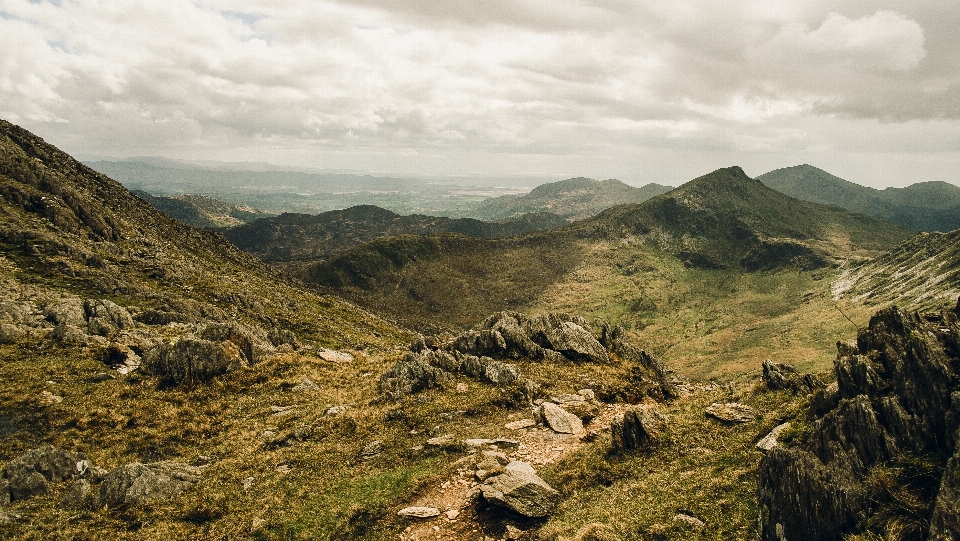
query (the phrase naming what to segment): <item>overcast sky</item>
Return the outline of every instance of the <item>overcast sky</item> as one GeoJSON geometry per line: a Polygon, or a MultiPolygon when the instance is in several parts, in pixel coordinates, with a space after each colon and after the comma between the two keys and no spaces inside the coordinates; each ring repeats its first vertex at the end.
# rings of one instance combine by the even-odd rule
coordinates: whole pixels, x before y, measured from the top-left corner
{"type": "Polygon", "coordinates": [[[806,162],[860,184],[882,187],[939,179],[960,185],[960,4],[955,0],[865,1],[685,0],[115,0],[0,0],[0,117],[25,127],[72,154],[122,157],[143,155],[357,169],[381,173],[524,174],[617,178],[633,184],[656,182],[675,185],[720,167],[739,164],[751,175],[806,162]]]}

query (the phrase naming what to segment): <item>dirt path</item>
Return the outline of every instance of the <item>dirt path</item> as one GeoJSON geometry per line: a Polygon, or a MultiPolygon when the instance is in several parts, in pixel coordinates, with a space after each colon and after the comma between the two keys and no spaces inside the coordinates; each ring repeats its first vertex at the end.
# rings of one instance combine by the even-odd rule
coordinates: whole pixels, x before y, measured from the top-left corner
{"type": "MultiPolygon", "coordinates": [[[[430,485],[414,500],[407,503],[405,507],[427,507],[440,509],[440,515],[432,518],[409,518],[409,525],[397,538],[403,541],[448,540],[459,541],[482,541],[486,539],[497,539],[484,532],[484,527],[489,519],[488,514],[479,510],[472,496],[480,485],[475,476],[475,465],[478,453],[472,453],[456,462],[457,468],[453,475],[430,485]]],[[[630,406],[620,404],[616,405],[601,405],[600,413],[585,427],[586,433],[582,436],[557,433],[547,427],[537,425],[527,428],[512,430],[504,428],[504,437],[520,441],[516,447],[496,449],[507,455],[510,460],[527,462],[537,469],[556,462],[581,448],[591,433],[601,438],[609,437],[609,427],[614,417],[630,406]]],[[[512,533],[498,538],[505,539],[519,538],[523,529],[519,529],[512,533]]]]}

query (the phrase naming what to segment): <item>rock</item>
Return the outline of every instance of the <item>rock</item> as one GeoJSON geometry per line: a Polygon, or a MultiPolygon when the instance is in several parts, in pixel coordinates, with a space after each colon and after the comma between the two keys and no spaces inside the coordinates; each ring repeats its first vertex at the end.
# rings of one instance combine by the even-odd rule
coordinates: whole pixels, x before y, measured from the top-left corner
{"type": "Polygon", "coordinates": [[[383,452],[384,446],[383,442],[379,440],[374,440],[369,443],[362,449],[361,453],[361,457],[366,458],[371,458],[383,452]]]}
{"type": "Polygon", "coordinates": [[[220,343],[229,341],[237,347],[242,357],[251,365],[261,362],[271,355],[276,354],[276,349],[269,340],[266,332],[262,328],[233,323],[213,323],[206,326],[200,335],[201,339],[220,343]]]}
{"type": "Polygon", "coordinates": [[[495,360],[489,357],[478,357],[471,355],[464,355],[462,359],[460,370],[464,373],[495,385],[504,386],[510,385],[516,382],[520,376],[519,370],[515,365],[500,361],[495,360]]]}
{"type": "Polygon", "coordinates": [[[398,511],[397,515],[401,516],[417,518],[430,518],[440,516],[440,509],[433,507],[408,507],[398,511]]]}
{"type": "Polygon", "coordinates": [[[253,486],[255,482],[255,478],[251,476],[243,479],[241,485],[242,483],[242,488],[245,490],[250,490],[253,486]]]}
{"type": "Polygon", "coordinates": [[[448,446],[454,442],[454,438],[452,434],[447,434],[431,438],[430,438],[424,443],[429,446],[440,447],[448,446]]]}
{"type": "Polygon", "coordinates": [[[115,508],[141,505],[146,503],[164,501],[173,498],[188,488],[199,479],[201,472],[200,468],[177,462],[165,461],[148,464],[133,463],[111,470],[105,477],[99,488],[99,504],[115,508]]]}
{"type": "Polygon", "coordinates": [[[88,339],[87,333],[79,327],[71,324],[61,324],[56,325],[53,331],[52,336],[55,341],[66,344],[85,344],[88,339]]]}
{"type": "Polygon", "coordinates": [[[774,428],[756,444],[756,448],[762,451],[769,451],[778,445],[777,436],[783,431],[791,427],[791,423],[787,422],[779,425],[774,428]]]}
{"type": "Polygon", "coordinates": [[[584,434],[584,428],[582,422],[579,417],[568,412],[558,405],[551,402],[544,402],[541,407],[541,414],[544,420],[545,424],[558,433],[580,435],[584,434]]]}
{"type": "Polygon", "coordinates": [[[568,321],[548,330],[545,334],[546,339],[549,344],[549,349],[559,352],[571,360],[582,362],[593,362],[604,363],[609,362],[610,358],[606,350],[592,334],[584,328],[576,323],[568,321]]]}
{"type": "Polygon", "coordinates": [[[42,447],[30,450],[7,464],[0,476],[5,480],[9,490],[10,501],[24,500],[48,492],[48,482],[58,482],[78,477],[80,473],[76,465],[82,461],[86,461],[86,456],[82,453],[74,453],[63,451],[51,445],[47,445],[42,447]]]}
{"type": "Polygon", "coordinates": [[[336,406],[331,406],[325,410],[324,415],[338,415],[342,414],[346,411],[346,407],[341,405],[336,406]]]}
{"type": "Polygon", "coordinates": [[[933,462],[931,471],[942,471],[937,495],[916,504],[931,510],[928,539],[958,539],[959,530],[957,461],[955,439],[960,402],[954,399],[960,379],[960,324],[955,310],[921,316],[892,307],[876,313],[854,343],[839,343],[834,368],[837,378],[837,388],[815,393],[810,412],[811,426],[805,439],[788,448],[776,446],[760,460],[758,493],[761,512],[761,540],[768,541],[787,539],[842,539],[869,523],[880,529],[896,526],[890,517],[878,514],[876,502],[889,497],[888,488],[872,482],[871,472],[881,465],[922,455],[933,462]]]}
{"type": "Polygon", "coordinates": [[[10,344],[19,342],[23,340],[27,337],[27,332],[25,328],[19,325],[10,323],[2,323],[0,326],[0,344],[10,344]]]}
{"type": "Polygon", "coordinates": [[[610,427],[613,452],[622,452],[656,447],[661,442],[666,426],[662,418],[645,408],[635,408],[615,417],[610,427]]]}
{"type": "Polygon", "coordinates": [[[274,328],[268,333],[267,338],[275,347],[279,348],[285,345],[289,346],[293,351],[301,349],[302,345],[294,333],[288,329],[274,328]]]}
{"type": "Polygon", "coordinates": [[[521,419],[521,420],[505,423],[505,428],[512,430],[518,430],[527,428],[537,425],[536,421],[532,419],[521,419]]]}
{"type": "Polygon", "coordinates": [[[504,539],[507,541],[516,541],[522,538],[524,531],[512,525],[509,524],[505,526],[504,539]]]}
{"type": "Polygon", "coordinates": [[[570,402],[565,402],[561,405],[567,412],[575,416],[581,420],[584,425],[592,421],[600,412],[600,407],[593,403],[583,400],[584,401],[570,402]]]}
{"type": "Polygon", "coordinates": [[[39,394],[38,400],[41,405],[52,405],[62,403],[63,400],[61,396],[56,395],[49,391],[44,390],[39,394]]]}
{"type": "Polygon", "coordinates": [[[147,351],[141,364],[142,370],[151,374],[168,377],[176,382],[186,382],[191,381],[204,382],[220,375],[226,374],[247,366],[247,362],[241,355],[237,346],[231,341],[214,342],[209,340],[186,337],[180,339],[174,343],[163,343],[147,351]]]}
{"type": "Polygon", "coordinates": [[[346,363],[354,361],[354,356],[348,353],[334,350],[320,348],[316,353],[317,357],[328,362],[339,363],[346,363]]]}
{"type": "Polygon", "coordinates": [[[293,392],[304,393],[315,392],[320,390],[319,384],[318,385],[308,378],[304,378],[302,382],[291,389],[293,392]]]}
{"type": "Polygon", "coordinates": [[[697,518],[683,513],[677,513],[673,518],[674,522],[679,522],[696,530],[702,530],[706,525],[704,522],[697,518]]]}
{"type": "Polygon", "coordinates": [[[127,345],[112,343],[106,349],[104,360],[106,364],[110,366],[122,375],[130,373],[138,369],[142,363],[142,358],[127,345]]]}
{"type": "Polygon", "coordinates": [[[478,448],[493,444],[494,440],[485,438],[470,438],[472,439],[467,439],[463,442],[466,447],[471,450],[474,450],[478,448]]]}
{"type": "Polygon", "coordinates": [[[456,509],[450,509],[444,513],[447,519],[451,521],[455,520],[459,517],[460,513],[460,511],[456,509]]]}
{"type": "Polygon", "coordinates": [[[479,481],[484,481],[490,477],[501,474],[505,471],[504,467],[510,462],[509,458],[503,453],[496,451],[483,451],[476,465],[476,470],[475,475],[479,481]]]}
{"type": "Polygon", "coordinates": [[[533,518],[540,518],[548,516],[556,509],[560,499],[559,493],[551,487],[538,476],[533,468],[527,463],[514,461],[505,465],[503,473],[489,478],[480,487],[481,494],[486,501],[492,504],[508,508],[522,515],[533,518]]]}
{"type": "Polygon", "coordinates": [[[66,297],[47,306],[44,311],[44,316],[47,320],[56,325],[69,325],[77,327],[87,327],[87,318],[84,304],[79,298],[73,297],[66,297]]]}
{"type": "Polygon", "coordinates": [[[87,330],[89,334],[104,336],[109,336],[121,330],[133,329],[135,325],[133,318],[126,309],[106,299],[87,299],[84,303],[84,310],[87,320],[87,330]]]}
{"type": "Polygon", "coordinates": [[[433,366],[416,354],[408,353],[389,370],[382,374],[379,383],[379,392],[395,397],[407,394],[412,394],[429,388],[438,387],[444,382],[452,380],[452,375],[442,369],[433,366]]]}
{"type": "Polygon", "coordinates": [[[91,482],[86,479],[78,479],[71,487],[67,493],[58,505],[60,508],[69,509],[83,509],[92,510],[96,508],[98,503],[97,492],[94,488],[91,482]]]}
{"type": "Polygon", "coordinates": [[[763,379],[765,383],[770,390],[789,390],[797,394],[808,394],[826,386],[812,374],[799,374],[792,365],[772,362],[768,359],[763,361],[763,379]]]}
{"type": "Polygon", "coordinates": [[[755,420],[756,416],[752,409],[748,406],[738,403],[714,403],[705,410],[706,415],[724,422],[733,423],[745,423],[755,420]]]}

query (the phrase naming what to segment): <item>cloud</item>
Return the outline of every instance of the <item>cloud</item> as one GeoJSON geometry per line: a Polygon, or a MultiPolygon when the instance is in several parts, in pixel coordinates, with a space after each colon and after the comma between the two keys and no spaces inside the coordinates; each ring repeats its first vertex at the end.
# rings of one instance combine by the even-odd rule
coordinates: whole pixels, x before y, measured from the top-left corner
{"type": "MultiPolygon", "coordinates": [[[[458,163],[441,156],[497,156],[478,163],[507,168],[512,164],[562,168],[572,163],[601,168],[667,149],[689,156],[675,163],[702,163],[706,169],[718,153],[743,152],[745,161],[761,154],[838,147],[837,131],[859,129],[862,121],[889,124],[939,122],[954,130],[960,120],[960,76],[953,65],[960,54],[959,15],[933,2],[898,3],[886,0],[867,12],[859,2],[812,0],[784,4],[758,0],[678,0],[674,2],[610,0],[453,0],[445,3],[422,0],[251,0],[240,5],[233,0],[130,0],[125,2],[0,0],[0,31],[9,45],[0,49],[0,116],[51,136],[72,151],[115,155],[160,154],[211,158],[258,154],[304,161],[350,160],[329,165],[363,169],[365,160],[383,162],[388,156],[420,156],[424,163],[458,163]]],[[[635,174],[635,164],[622,170],[621,176],[635,174]]]]}

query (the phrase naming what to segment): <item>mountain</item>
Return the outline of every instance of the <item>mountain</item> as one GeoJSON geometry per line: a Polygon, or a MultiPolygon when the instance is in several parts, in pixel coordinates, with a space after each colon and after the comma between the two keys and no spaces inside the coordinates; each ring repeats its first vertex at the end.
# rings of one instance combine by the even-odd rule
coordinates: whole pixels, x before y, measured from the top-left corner
{"type": "Polygon", "coordinates": [[[902,188],[886,188],[882,190],[866,187],[844,180],[815,167],[806,164],[777,170],[760,175],[757,179],[773,189],[796,198],[817,203],[837,205],[850,211],[895,222],[916,231],[949,231],[960,228],[960,187],[944,182],[935,181],[918,183],[902,188]]]}
{"type": "Polygon", "coordinates": [[[499,222],[487,222],[466,218],[456,219],[418,215],[403,216],[372,205],[360,205],[343,210],[333,211],[313,215],[285,213],[277,217],[267,218],[225,230],[224,235],[237,246],[266,261],[289,261],[313,259],[325,259],[350,247],[379,238],[409,234],[424,235],[439,233],[456,233],[469,236],[487,238],[505,237],[564,226],[567,222],[558,216],[546,213],[530,214],[499,222]]]}
{"type": "Polygon", "coordinates": [[[464,324],[492,311],[543,308],[570,310],[623,319],[633,325],[655,320],[662,302],[676,302],[667,291],[652,292],[650,285],[690,279],[684,269],[711,271],[730,277],[752,272],[790,269],[811,272],[836,266],[850,257],[870,257],[892,247],[911,233],[897,224],[787,197],[746,176],[739,167],[731,167],[699,177],[670,192],[636,205],[622,205],[564,228],[534,233],[511,239],[470,239],[439,236],[387,238],[358,246],[324,262],[301,269],[298,275],[305,281],[331,288],[366,307],[391,314],[412,327],[426,330],[464,324]],[[630,284],[613,285],[621,276],[630,284]],[[600,285],[611,281],[611,290],[600,285]],[[557,292],[568,291],[566,298],[557,292]]]}
{"type": "Polygon", "coordinates": [[[236,226],[273,215],[249,207],[232,205],[207,196],[187,194],[169,197],[161,196],[156,196],[136,189],[133,193],[167,215],[194,227],[209,228],[220,228],[236,226]]]}
{"type": "Polygon", "coordinates": [[[957,298],[960,293],[960,229],[947,233],[921,233],[912,237],[888,252],[860,264],[848,266],[833,285],[833,298],[850,303],[862,303],[873,306],[877,305],[894,304],[935,310],[957,298]]]}
{"type": "Polygon", "coordinates": [[[604,210],[613,206],[630,203],[639,203],[670,190],[670,187],[650,183],[640,188],[635,188],[615,179],[600,181],[580,177],[541,185],[524,195],[506,195],[485,200],[476,206],[469,214],[474,217],[486,220],[502,220],[530,213],[547,212],[556,214],[570,221],[580,220],[595,215],[604,210]]]}

